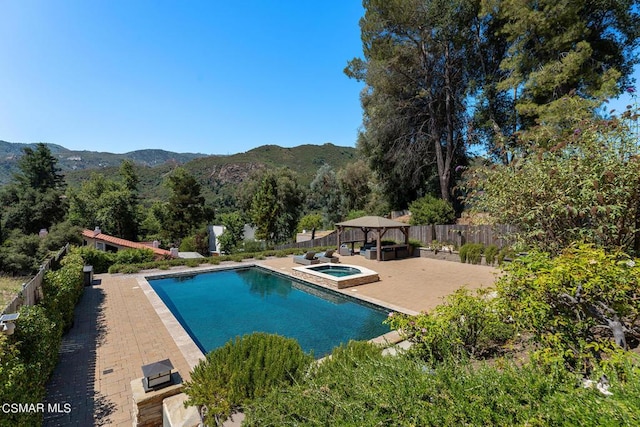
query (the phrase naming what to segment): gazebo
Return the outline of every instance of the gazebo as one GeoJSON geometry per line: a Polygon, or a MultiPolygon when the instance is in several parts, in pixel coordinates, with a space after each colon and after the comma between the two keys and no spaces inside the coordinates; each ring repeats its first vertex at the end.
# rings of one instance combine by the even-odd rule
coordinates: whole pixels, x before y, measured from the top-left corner
{"type": "Polygon", "coordinates": [[[377,216],[366,216],[335,224],[337,231],[337,244],[339,249],[341,245],[341,239],[343,230],[347,228],[358,228],[362,230],[364,234],[364,241],[367,241],[368,232],[374,231],[376,240],[376,258],[379,262],[381,259],[381,254],[382,250],[381,241],[386,232],[391,229],[400,229],[404,235],[405,239],[405,246],[408,246],[409,238],[409,230],[410,226],[404,223],[377,216]]]}

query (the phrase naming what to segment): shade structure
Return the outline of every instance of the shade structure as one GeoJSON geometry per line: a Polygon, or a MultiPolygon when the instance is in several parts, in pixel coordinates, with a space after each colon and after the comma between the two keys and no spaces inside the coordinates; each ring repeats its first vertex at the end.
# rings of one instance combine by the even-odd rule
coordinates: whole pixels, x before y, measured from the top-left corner
{"type": "Polygon", "coordinates": [[[366,240],[368,233],[372,231],[376,233],[376,258],[379,262],[381,259],[381,240],[385,233],[390,229],[400,229],[403,233],[405,237],[405,244],[408,245],[409,237],[409,230],[410,226],[406,224],[386,218],[377,216],[365,216],[335,224],[338,232],[337,235],[337,243],[340,248],[342,231],[346,228],[360,228],[363,232],[366,240]]]}

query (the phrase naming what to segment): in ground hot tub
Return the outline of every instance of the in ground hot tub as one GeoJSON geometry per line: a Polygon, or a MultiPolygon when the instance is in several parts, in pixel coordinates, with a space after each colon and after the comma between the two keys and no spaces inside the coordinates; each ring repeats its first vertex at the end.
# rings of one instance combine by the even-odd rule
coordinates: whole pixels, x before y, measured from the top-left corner
{"type": "Polygon", "coordinates": [[[293,268],[293,275],[309,282],[322,284],[340,289],[379,281],[379,276],[377,272],[360,266],[344,265],[337,265],[330,263],[326,263],[293,268]]]}

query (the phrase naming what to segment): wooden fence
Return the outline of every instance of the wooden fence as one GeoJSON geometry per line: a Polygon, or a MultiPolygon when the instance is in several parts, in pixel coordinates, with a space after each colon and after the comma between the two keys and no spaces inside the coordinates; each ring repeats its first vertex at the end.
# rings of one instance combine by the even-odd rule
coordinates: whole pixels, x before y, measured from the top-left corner
{"type": "Polygon", "coordinates": [[[12,313],[17,312],[20,307],[24,305],[32,306],[38,303],[43,298],[42,289],[42,284],[45,274],[52,268],[57,268],[61,260],[68,251],[69,249],[69,243],[59,250],[56,254],[41,265],[37,274],[28,282],[22,285],[22,289],[16,296],[4,309],[1,313],[12,313]]]}
{"type": "MultiPolygon", "coordinates": [[[[459,247],[466,243],[481,243],[486,246],[494,244],[501,248],[512,243],[511,237],[515,232],[515,227],[507,225],[485,225],[475,226],[455,225],[433,225],[413,226],[409,227],[409,238],[419,241],[426,246],[430,245],[434,240],[444,244],[451,244],[459,247]]],[[[308,248],[320,246],[337,246],[337,231],[318,239],[277,246],[277,249],[298,248],[308,248]]],[[[341,242],[364,241],[364,233],[359,229],[347,229],[342,233],[341,242]]],[[[403,242],[405,237],[399,229],[389,229],[382,239],[403,242]]]]}

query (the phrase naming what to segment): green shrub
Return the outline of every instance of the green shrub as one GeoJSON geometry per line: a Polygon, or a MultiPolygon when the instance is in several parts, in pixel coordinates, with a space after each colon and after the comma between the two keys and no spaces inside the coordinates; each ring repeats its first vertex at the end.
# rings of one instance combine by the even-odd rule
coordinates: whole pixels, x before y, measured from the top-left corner
{"type": "Polygon", "coordinates": [[[423,427],[492,426],[524,426],[571,425],[590,426],[637,425],[640,411],[640,368],[630,363],[623,365],[619,374],[614,371],[607,372],[614,395],[604,396],[593,388],[589,389],[581,388],[578,378],[564,370],[552,376],[533,363],[519,367],[499,359],[495,367],[480,365],[444,364],[429,368],[422,363],[403,357],[384,357],[378,352],[358,352],[342,351],[336,352],[307,377],[286,391],[273,391],[266,396],[251,403],[242,426],[264,426],[299,425],[319,427],[332,426],[419,426],[423,427]]]}
{"type": "Polygon", "coordinates": [[[399,313],[392,313],[386,321],[393,329],[397,329],[401,335],[413,343],[411,351],[420,358],[431,363],[452,360],[460,361],[471,357],[478,358],[493,354],[497,348],[513,335],[513,329],[509,324],[505,323],[501,308],[498,304],[498,300],[491,298],[487,290],[481,289],[476,291],[475,295],[463,288],[448,296],[445,303],[438,306],[430,313],[422,313],[415,316],[411,316],[399,313]]]}
{"type": "Polygon", "coordinates": [[[462,263],[480,264],[482,259],[482,255],[484,251],[484,245],[480,243],[466,243],[460,248],[459,253],[460,258],[462,263]]]}
{"type": "Polygon", "coordinates": [[[587,372],[608,359],[618,350],[627,347],[629,343],[636,340],[639,332],[640,305],[637,300],[640,280],[640,265],[623,253],[606,253],[592,245],[580,244],[566,249],[557,258],[545,253],[533,252],[509,264],[496,283],[498,293],[516,324],[533,337],[541,354],[541,360],[558,361],[578,371],[587,372]]]}
{"type": "Polygon", "coordinates": [[[515,251],[511,248],[505,247],[498,252],[497,259],[496,257],[498,265],[502,265],[506,259],[512,260],[515,259],[516,255],[515,251]]]}
{"type": "Polygon", "coordinates": [[[498,255],[499,250],[497,246],[492,244],[486,247],[484,252],[486,264],[489,265],[493,265],[496,259],[497,253],[498,255]]]}
{"type": "Polygon", "coordinates": [[[182,252],[195,252],[196,250],[196,240],[194,236],[187,236],[189,237],[184,237],[181,241],[179,247],[179,251],[182,252]]]}
{"type": "Polygon", "coordinates": [[[189,267],[194,268],[199,266],[203,261],[204,260],[191,258],[186,260],[186,265],[189,267]]]}
{"type": "Polygon", "coordinates": [[[122,264],[135,264],[147,262],[152,262],[154,259],[154,255],[153,250],[149,249],[123,249],[125,250],[120,250],[114,254],[114,259],[115,263],[122,264]]]}
{"type": "Polygon", "coordinates": [[[219,265],[221,261],[221,260],[219,256],[214,256],[210,258],[209,257],[208,261],[210,264],[215,265],[219,265]]]}
{"type": "Polygon", "coordinates": [[[16,327],[14,338],[17,343],[17,347],[26,366],[32,372],[36,372],[44,378],[49,378],[55,367],[58,359],[58,351],[61,345],[62,331],[62,325],[56,323],[49,318],[50,315],[43,306],[22,306],[20,309],[19,327],[16,327]]]}
{"type": "MultiPolygon", "coordinates": [[[[26,366],[15,343],[15,338],[0,334],[0,403],[37,403],[42,402],[45,396],[45,389],[44,385],[47,378],[26,366]]],[[[42,413],[36,413],[5,411],[0,419],[0,426],[33,426],[42,425],[42,413]]]]}
{"type": "Polygon", "coordinates": [[[451,204],[444,200],[436,198],[430,195],[425,196],[416,200],[409,205],[409,209],[411,213],[411,217],[410,221],[411,225],[449,224],[453,223],[455,219],[455,213],[451,204]]]}
{"type": "Polygon", "coordinates": [[[307,214],[299,220],[297,228],[297,232],[300,233],[304,230],[310,231],[314,228],[318,230],[322,229],[323,225],[323,219],[321,214],[307,214]]]}
{"type": "Polygon", "coordinates": [[[75,307],[84,289],[83,259],[77,251],[73,251],[66,255],[62,262],[62,267],[55,271],[50,271],[46,273],[43,281],[44,305],[53,321],[60,320],[62,328],[66,331],[72,326],[75,307]]]}
{"type": "Polygon", "coordinates": [[[95,274],[106,273],[109,269],[109,267],[115,263],[115,255],[114,253],[102,251],[91,247],[86,246],[81,248],[73,249],[82,257],[84,264],[93,266],[93,270],[95,274]]]}
{"type": "Polygon", "coordinates": [[[185,383],[184,392],[189,396],[184,405],[197,406],[207,406],[208,419],[211,423],[211,417],[223,421],[234,411],[241,408],[253,399],[266,395],[270,390],[282,388],[300,380],[313,359],[310,355],[305,354],[295,340],[276,335],[261,333],[254,333],[228,342],[224,346],[209,353],[192,371],[191,380],[185,383]]]}
{"type": "Polygon", "coordinates": [[[243,250],[246,252],[259,252],[264,250],[265,248],[265,243],[262,241],[245,240],[243,243],[243,250]]]}

